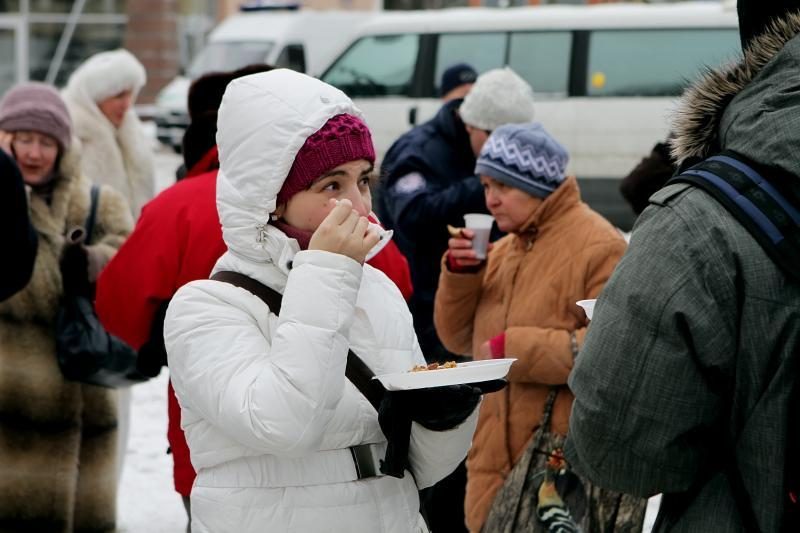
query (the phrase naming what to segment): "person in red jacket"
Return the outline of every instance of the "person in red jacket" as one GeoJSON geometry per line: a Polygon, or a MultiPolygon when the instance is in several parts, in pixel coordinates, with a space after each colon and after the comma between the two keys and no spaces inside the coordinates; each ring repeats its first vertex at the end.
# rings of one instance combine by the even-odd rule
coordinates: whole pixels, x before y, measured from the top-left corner
{"type": "MultiPolygon", "coordinates": [[[[163,340],[163,322],[169,300],[181,286],[191,281],[207,278],[217,260],[226,250],[216,207],[216,181],[219,165],[215,140],[217,111],[227,84],[238,77],[272,69],[265,65],[253,65],[231,72],[212,73],[195,80],[190,89],[188,99],[190,124],[183,139],[185,175],[180,181],[163,191],[145,206],[133,232],[104,270],[97,282],[96,310],[104,327],[139,351],[138,367],[145,375],[156,376],[167,360],[163,340]]],[[[189,497],[195,477],[186,440],[180,425],[180,409],[170,382],[168,389],[168,423],[167,436],[173,459],[173,473],[175,489],[182,497],[189,517],[189,497]]],[[[385,273],[397,285],[406,301],[411,296],[412,288],[407,261],[394,243],[390,242],[368,263],[385,273]]]]}

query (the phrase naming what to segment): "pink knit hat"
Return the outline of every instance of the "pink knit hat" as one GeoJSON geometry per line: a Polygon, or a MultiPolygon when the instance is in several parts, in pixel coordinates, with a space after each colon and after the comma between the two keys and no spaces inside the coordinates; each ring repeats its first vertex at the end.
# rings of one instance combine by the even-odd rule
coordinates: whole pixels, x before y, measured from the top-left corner
{"type": "Polygon", "coordinates": [[[312,182],[328,171],[344,163],[364,159],[374,164],[375,152],[369,130],[364,122],[357,117],[347,114],[340,114],[329,119],[322,128],[308,138],[297,154],[291,169],[277,197],[278,204],[284,203],[297,193],[307,189],[312,182]]]}
{"type": "Polygon", "coordinates": [[[53,87],[43,83],[31,82],[17,85],[8,91],[0,102],[0,130],[11,132],[29,130],[49,135],[55,138],[64,151],[70,147],[72,124],[68,110],[58,91],[53,87]]]}

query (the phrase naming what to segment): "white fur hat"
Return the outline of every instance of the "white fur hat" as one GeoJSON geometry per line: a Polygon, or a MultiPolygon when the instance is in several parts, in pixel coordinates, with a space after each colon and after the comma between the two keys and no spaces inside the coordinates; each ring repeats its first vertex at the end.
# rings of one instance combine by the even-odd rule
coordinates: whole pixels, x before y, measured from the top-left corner
{"type": "Polygon", "coordinates": [[[76,69],[70,77],[66,88],[67,92],[80,92],[81,88],[96,104],[125,90],[132,90],[134,99],[146,82],[146,72],[144,67],[131,53],[124,49],[111,50],[93,55],[76,69]]]}
{"type": "Polygon", "coordinates": [[[509,67],[505,67],[488,71],[480,75],[460,106],[459,113],[464,123],[483,130],[492,131],[498,127],[507,124],[527,123],[532,121],[534,116],[533,95],[533,90],[530,85],[509,67]]]}

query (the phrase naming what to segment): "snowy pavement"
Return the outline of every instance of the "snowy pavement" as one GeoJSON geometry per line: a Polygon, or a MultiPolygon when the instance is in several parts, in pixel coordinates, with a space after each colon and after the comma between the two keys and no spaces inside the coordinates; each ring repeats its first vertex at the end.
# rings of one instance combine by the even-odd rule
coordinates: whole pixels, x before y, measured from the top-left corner
{"type": "Polygon", "coordinates": [[[159,377],[150,381],[133,387],[132,395],[130,435],[121,483],[118,493],[118,532],[123,533],[181,533],[185,531],[187,519],[180,497],[174,490],[172,475],[172,457],[166,453],[168,445],[166,437],[167,421],[167,409],[166,396],[168,376],[165,368],[159,377]]]}
{"type": "MultiPolygon", "coordinates": [[[[184,533],[186,526],[186,515],[180,497],[174,490],[172,478],[172,457],[166,453],[168,446],[166,437],[167,419],[166,397],[168,374],[165,368],[159,377],[134,387],[132,393],[131,420],[130,434],[124,469],[118,494],[118,524],[120,533],[184,533]]],[[[166,149],[160,148],[156,155],[157,189],[161,190],[174,182],[174,171],[181,162],[181,157],[166,149]]],[[[658,502],[651,500],[645,525],[645,533],[651,530],[658,502]]]]}
{"type": "MultiPolygon", "coordinates": [[[[132,390],[131,423],[127,454],[118,494],[118,532],[123,533],[185,533],[187,520],[181,499],[174,489],[172,477],[172,457],[167,454],[168,444],[166,436],[167,424],[167,405],[166,398],[168,373],[165,368],[159,377],[142,384],[134,386],[132,390]]],[[[159,145],[156,155],[156,188],[160,191],[175,182],[175,170],[182,161],[180,156],[159,145]]]]}

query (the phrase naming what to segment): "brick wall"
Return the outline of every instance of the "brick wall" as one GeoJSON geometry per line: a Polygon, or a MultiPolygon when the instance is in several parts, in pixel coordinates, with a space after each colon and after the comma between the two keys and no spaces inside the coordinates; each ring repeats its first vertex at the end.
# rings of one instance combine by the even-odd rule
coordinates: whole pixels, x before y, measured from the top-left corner
{"type": "Polygon", "coordinates": [[[148,80],[137,100],[137,104],[148,104],[153,103],[158,92],[162,88],[178,73],[179,65],[178,38],[177,34],[178,4],[177,0],[138,0],[125,2],[128,20],[124,38],[124,47],[133,53],[146,68],[148,80]]]}

